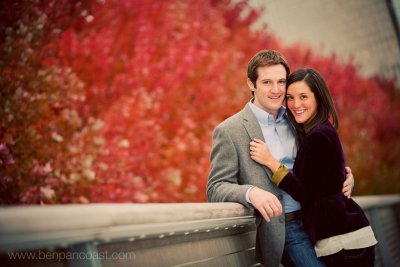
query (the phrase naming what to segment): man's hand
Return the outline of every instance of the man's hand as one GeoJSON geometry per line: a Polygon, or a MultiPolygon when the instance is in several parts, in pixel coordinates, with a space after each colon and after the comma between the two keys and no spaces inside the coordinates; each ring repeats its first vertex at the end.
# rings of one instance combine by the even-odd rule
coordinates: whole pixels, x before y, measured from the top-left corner
{"type": "Polygon", "coordinates": [[[343,184],[343,188],[342,191],[344,195],[348,198],[352,197],[351,196],[352,191],[354,187],[354,178],[351,171],[350,167],[345,167],[346,173],[346,179],[343,184]]]}
{"type": "Polygon", "coordinates": [[[273,194],[271,193],[256,187],[254,187],[250,190],[249,195],[249,199],[251,203],[261,214],[265,219],[268,222],[270,222],[270,218],[278,216],[282,214],[282,206],[280,202],[277,197],[273,194]]]}

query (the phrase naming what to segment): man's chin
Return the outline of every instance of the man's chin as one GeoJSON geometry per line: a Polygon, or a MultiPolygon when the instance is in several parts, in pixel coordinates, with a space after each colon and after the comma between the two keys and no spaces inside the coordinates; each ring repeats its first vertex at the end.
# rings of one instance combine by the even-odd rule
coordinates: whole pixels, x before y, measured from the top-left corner
{"type": "Polygon", "coordinates": [[[282,102],[273,102],[275,103],[270,103],[270,108],[272,109],[276,109],[277,110],[282,106],[282,102]]]}

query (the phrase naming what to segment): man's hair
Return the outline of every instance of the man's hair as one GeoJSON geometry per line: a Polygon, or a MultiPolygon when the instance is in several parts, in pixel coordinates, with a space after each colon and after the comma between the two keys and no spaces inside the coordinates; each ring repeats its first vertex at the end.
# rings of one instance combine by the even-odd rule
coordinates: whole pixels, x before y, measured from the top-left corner
{"type": "Polygon", "coordinates": [[[258,68],[260,67],[267,66],[271,66],[281,64],[283,65],[286,71],[286,76],[287,78],[290,73],[290,68],[288,63],[284,57],[280,52],[273,50],[261,50],[252,57],[248,64],[247,75],[251,82],[256,86],[256,81],[258,77],[258,68]]]}
{"type": "MultiPolygon", "coordinates": [[[[307,84],[310,89],[314,94],[317,104],[317,113],[315,117],[311,119],[311,121],[305,125],[299,125],[295,120],[293,115],[289,109],[287,109],[288,118],[295,127],[299,134],[302,132],[307,133],[314,127],[319,124],[329,121],[331,119],[334,127],[338,129],[339,125],[337,113],[330,93],[327,85],[325,81],[319,72],[311,68],[302,68],[297,70],[290,74],[287,80],[286,89],[292,84],[296,82],[303,81],[307,84]]],[[[287,105],[287,97],[286,99],[286,107],[287,105]]]]}

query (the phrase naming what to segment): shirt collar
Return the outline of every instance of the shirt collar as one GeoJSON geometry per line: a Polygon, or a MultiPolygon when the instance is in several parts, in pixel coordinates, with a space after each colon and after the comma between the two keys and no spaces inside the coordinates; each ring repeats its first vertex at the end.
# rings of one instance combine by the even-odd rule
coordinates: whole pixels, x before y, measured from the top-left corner
{"type": "Polygon", "coordinates": [[[282,105],[278,111],[278,115],[276,121],[272,115],[256,106],[252,103],[253,99],[249,102],[249,105],[251,109],[256,117],[259,123],[263,125],[272,125],[281,121],[287,118],[286,110],[287,109],[283,106],[282,105]]]}

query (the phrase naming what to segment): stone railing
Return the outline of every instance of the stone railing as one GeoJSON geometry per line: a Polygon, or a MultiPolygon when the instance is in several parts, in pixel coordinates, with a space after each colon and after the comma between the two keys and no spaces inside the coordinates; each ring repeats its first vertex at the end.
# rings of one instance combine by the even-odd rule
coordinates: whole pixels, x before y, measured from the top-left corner
{"type": "MultiPolygon", "coordinates": [[[[96,204],[74,205],[32,206],[0,207],[0,261],[2,266],[145,266],[259,266],[254,259],[255,229],[253,212],[236,203],[182,203],[178,204],[96,204]]],[[[400,266],[400,195],[389,195],[385,196],[363,196],[354,198],[366,212],[378,239],[376,266],[400,266]]]]}

